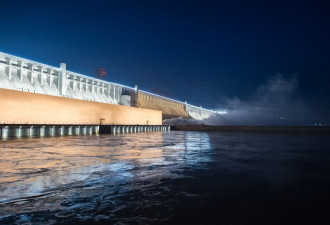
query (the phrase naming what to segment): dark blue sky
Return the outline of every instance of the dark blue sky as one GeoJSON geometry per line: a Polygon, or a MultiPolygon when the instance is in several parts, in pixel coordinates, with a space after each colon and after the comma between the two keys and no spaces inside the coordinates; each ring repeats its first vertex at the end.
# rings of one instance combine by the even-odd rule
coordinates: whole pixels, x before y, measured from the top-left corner
{"type": "Polygon", "coordinates": [[[330,108],[330,8],[326,1],[322,2],[310,1],[262,1],[258,2],[244,1],[90,1],[13,1],[1,1],[0,10],[0,50],[9,53],[57,66],[61,62],[67,63],[67,69],[93,76],[95,68],[104,67],[107,71],[107,80],[131,86],[138,84],[141,89],[165,94],[176,99],[211,108],[217,105],[223,95],[245,99],[275,74],[280,73],[287,77],[295,75],[299,82],[299,92],[302,100],[321,110],[330,108]]]}

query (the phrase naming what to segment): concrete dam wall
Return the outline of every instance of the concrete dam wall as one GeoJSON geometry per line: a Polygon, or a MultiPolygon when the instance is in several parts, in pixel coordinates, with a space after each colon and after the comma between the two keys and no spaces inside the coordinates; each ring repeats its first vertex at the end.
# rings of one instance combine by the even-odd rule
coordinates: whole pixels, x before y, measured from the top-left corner
{"type": "Polygon", "coordinates": [[[4,89],[0,89],[0,94],[1,98],[0,105],[0,124],[7,124],[115,124],[138,125],[162,125],[162,115],[161,111],[152,110],[133,107],[109,104],[60,97],[40,94],[23,92],[4,89]]]}
{"type": "MultiPolygon", "coordinates": [[[[0,96],[2,107],[15,115],[19,112],[14,113],[13,108],[8,107],[12,104],[8,100],[12,95],[16,97],[12,101],[18,101],[18,95],[26,96],[34,104],[37,102],[32,101],[33,96],[41,101],[43,95],[62,98],[63,103],[61,103],[63,110],[73,107],[64,105],[65,104],[72,104],[83,109],[87,105],[91,106],[91,103],[104,103],[108,107],[93,105],[94,110],[99,110],[98,116],[94,115],[92,120],[90,117],[87,121],[100,122],[99,120],[106,117],[104,122],[109,123],[119,123],[118,117],[110,120],[109,115],[115,115],[115,113],[120,111],[118,106],[126,106],[124,111],[132,110],[132,114],[128,113],[122,115],[133,115],[137,118],[134,120],[130,118],[126,120],[122,120],[122,124],[140,123],[138,124],[152,123],[159,124],[159,120],[167,118],[180,117],[193,118],[199,120],[207,118],[215,114],[216,112],[175,100],[137,89],[137,85],[135,88],[98,79],[70,71],[66,69],[66,64],[61,63],[60,67],[56,67],[0,52],[0,88],[15,91],[10,94],[2,90],[0,96]],[[144,109],[160,111],[160,119],[155,119],[154,114],[149,111],[145,115],[143,119],[139,117],[139,113],[144,109]],[[75,100],[81,100],[79,103],[75,101],[69,102],[68,99],[75,100]],[[26,95],[26,93],[40,94],[42,95],[26,95]],[[112,109],[113,113],[109,113],[112,109]],[[136,108],[142,109],[140,111],[136,108]]],[[[8,116],[0,118],[0,123],[12,121],[16,123],[23,120],[9,120],[8,116]]],[[[50,102],[44,101],[45,107],[52,102],[59,102],[58,98],[51,98],[50,102]]],[[[81,113],[81,112],[68,110],[65,114],[69,117],[69,112],[74,113],[81,113]]],[[[25,110],[17,105],[15,110],[25,110]]],[[[38,123],[34,118],[32,121],[24,121],[32,123],[38,123]]],[[[76,118],[69,118],[75,121],[76,118]]],[[[25,105],[24,100],[21,99],[25,105]]]]}

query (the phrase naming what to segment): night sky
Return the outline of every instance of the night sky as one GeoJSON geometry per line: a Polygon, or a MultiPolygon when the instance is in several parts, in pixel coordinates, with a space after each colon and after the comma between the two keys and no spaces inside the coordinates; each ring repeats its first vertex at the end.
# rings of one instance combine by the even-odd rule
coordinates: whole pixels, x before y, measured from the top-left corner
{"type": "Polygon", "coordinates": [[[93,76],[96,68],[104,67],[107,71],[106,80],[132,86],[136,84],[143,90],[150,91],[183,101],[209,108],[217,107],[224,98],[248,99],[261,86],[274,76],[280,73],[286,80],[293,76],[298,81],[297,94],[300,100],[324,115],[330,112],[330,7],[328,2],[280,1],[168,1],[14,1],[1,1],[0,10],[0,51],[56,66],[65,61],[69,70],[93,76]]]}

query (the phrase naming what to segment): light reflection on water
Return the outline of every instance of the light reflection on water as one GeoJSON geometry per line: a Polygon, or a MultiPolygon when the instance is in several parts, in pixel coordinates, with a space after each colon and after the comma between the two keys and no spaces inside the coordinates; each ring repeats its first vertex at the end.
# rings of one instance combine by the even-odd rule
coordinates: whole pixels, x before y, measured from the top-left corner
{"type": "MultiPolygon", "coordinates": [[[[163,179],[174,179],[179,176],[179,171],[186,167],[198,167],[200,162],[206,162],[210,160],[207,155],[203,156],[203,151],[211,150],[208,134],[191,132],[181,133],[170,132],[166,133],[157,132],[123,135],[84,136],[55,138],[8,140],[2,142],[0,151],[1,155],[0,166],[1,170],[0,183],[0,202],[1,206],[0,216],[5,216],[15,213],[27,213],[36,211],[49,210],[70,210],[81,207],[85,204],[74,204],[75,198],[90,197],[91,189],[102,202],[103,195],[108,193],[118,195],[128,191],[153,185],[158,183],[163,179]],[[62,204],[71,200],[71,203],[62,204]]],[[[85,203],[92,208],[91,203],[85,203]]],[[[83,215],[86,217],[94,215],[83,215]]]]}
{"type": "MultiPolygon", "coordinates": [[[[330,187],[324,178],[329,175],[329,139],[325,137],[312,137],[301,135],[277,135],[188,132],[171,131],[163,132],[110,135],[23,139],[2,141],[0,148],[0,224],[24,224],[87,223],[135,224],[166,223],[170,222],[182,224],[230,222],[240,219],[231,212],[249,211],[245,208],[264,210],[265,198],[276,206],[276,201],[269,197],[275,195],[289,195],[291,190],[297,192],[296,187],[305,187],[299,190],[304,198],[305,192],[316,193],[330,187]],[[219,212],[210,210],[219,206],[224,207],[219,212]],[[187,217],[182,216],[187,211],[191,214],[187,217]]],[[[323,195],[324,199],[328,199],[327,195],[323,195]]],[[[243,220],[245,214],[241,212],[243,220]]]]}

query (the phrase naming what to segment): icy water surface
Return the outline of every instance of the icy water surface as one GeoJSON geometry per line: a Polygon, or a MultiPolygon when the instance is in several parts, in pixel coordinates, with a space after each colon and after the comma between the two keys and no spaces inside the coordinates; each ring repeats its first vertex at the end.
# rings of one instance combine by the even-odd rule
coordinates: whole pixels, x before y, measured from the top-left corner
{"type": "Polygon", "coordinates": [[[325,135],[308,134],[212,133],[172,131],[163,132],[111,135],[21,139],[0,141],[0,224],[330,224],[330,137],[325,135]]]}

